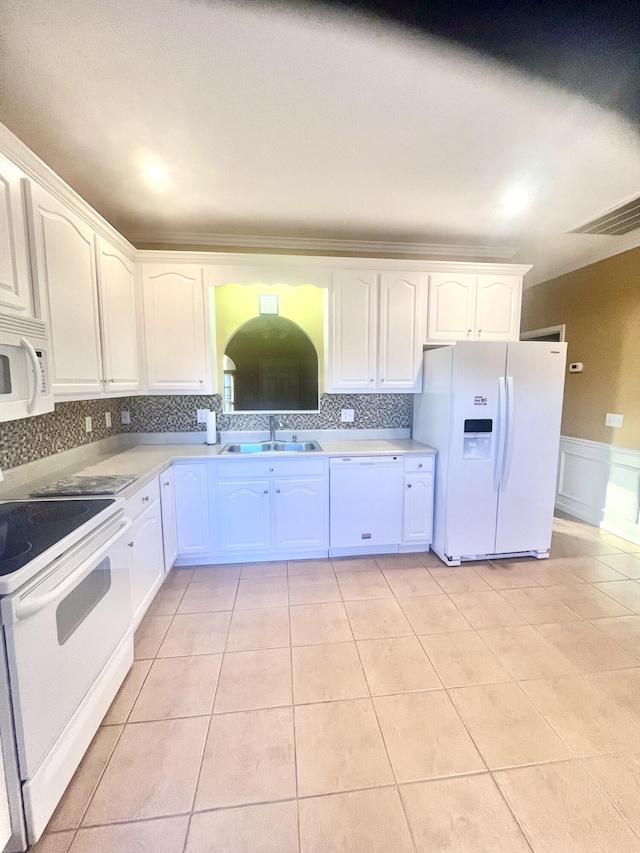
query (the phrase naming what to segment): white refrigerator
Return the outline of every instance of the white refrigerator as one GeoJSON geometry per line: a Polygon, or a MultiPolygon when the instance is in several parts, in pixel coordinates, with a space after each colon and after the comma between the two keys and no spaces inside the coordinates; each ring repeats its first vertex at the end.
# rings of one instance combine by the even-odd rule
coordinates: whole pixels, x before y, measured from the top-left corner
{"type": "Polygon", "coordinates": [[[412,438],[437,448],[433,549],[447,565],[459,565],[460,561],[528,555],[548,558],[553,522],[567,343],[527,342],[462,342],[424,352],[423,393],[415,396],[412,438]]]}

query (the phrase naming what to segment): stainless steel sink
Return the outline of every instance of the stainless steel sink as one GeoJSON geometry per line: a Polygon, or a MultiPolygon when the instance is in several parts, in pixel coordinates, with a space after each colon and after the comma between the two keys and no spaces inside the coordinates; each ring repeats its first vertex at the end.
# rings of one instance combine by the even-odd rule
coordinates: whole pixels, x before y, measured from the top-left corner
{"type": "Polygon", "coordinates": [[[234,443],[225,445],[221,452],[223,453],[242,454],[266,453],[277,452],[310,452],[321,451],[321,448],[317,441],[295,442],[279,442],[248,443],[234,443]]]}

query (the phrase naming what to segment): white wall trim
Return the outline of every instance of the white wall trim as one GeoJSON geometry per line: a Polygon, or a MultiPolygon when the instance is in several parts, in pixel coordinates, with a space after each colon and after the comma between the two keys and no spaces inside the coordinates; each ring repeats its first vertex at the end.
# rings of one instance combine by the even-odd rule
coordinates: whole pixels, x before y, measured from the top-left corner
{"type": "Polygon", "coordinates": [[[136,259],[136,249],[129,241],[95,210],[74,190],[4,125],[0,122],[0,151],[4,154],[28,176],[74,212],[92,228],[132,261],[136,259]]]}
{"type": "Polygon", "coordinates": [[[636,543],[640,543],[640,450],[621,448],[608,444],[565,436],[561,436],[556,506],[572,515],[636,543]]]}

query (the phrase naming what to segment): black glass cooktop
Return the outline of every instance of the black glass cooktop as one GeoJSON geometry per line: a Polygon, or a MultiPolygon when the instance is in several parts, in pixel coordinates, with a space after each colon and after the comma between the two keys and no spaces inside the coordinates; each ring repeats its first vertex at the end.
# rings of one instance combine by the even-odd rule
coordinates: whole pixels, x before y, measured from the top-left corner
{"type": "Polygon", "coordinates": [[[21,568],[61,540],[115,501],[113,499],[25,501],[0,503],[0,576],[8,575],[21,568]]]}

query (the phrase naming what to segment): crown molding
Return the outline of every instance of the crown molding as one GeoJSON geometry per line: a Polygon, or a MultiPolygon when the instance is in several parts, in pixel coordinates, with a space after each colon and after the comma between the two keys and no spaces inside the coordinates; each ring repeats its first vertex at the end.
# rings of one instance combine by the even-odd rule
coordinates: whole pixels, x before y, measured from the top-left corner
{"type": "Polygon", "coordinates": [[[93,208],[74,190],[15,135],[4,124],[0,123],[0,151],[26,174],[26,176],[36,182],[59,201],[71,209],[93,229],[126,255],[131,260],[135,259],[136,251],[135,246],[130,242],[93,208]]]}
{"type": "Polygon", "coordinates": [[[466,245],[394,241],[356,240],[329,238],[283,237],[204,233],[181,233],[135,232],[128,235],[133,245],[148,244],[162,246],[182,245],[187,246],[207,246],[222,248],[227,250],[244,249],[294,250],[312,253],[319,251],[333,253],[399,255],[411,255],[417,257],[444,256],[448,257],[501,258],[510,259],[519,251],[518,247],[466,245]]]}

